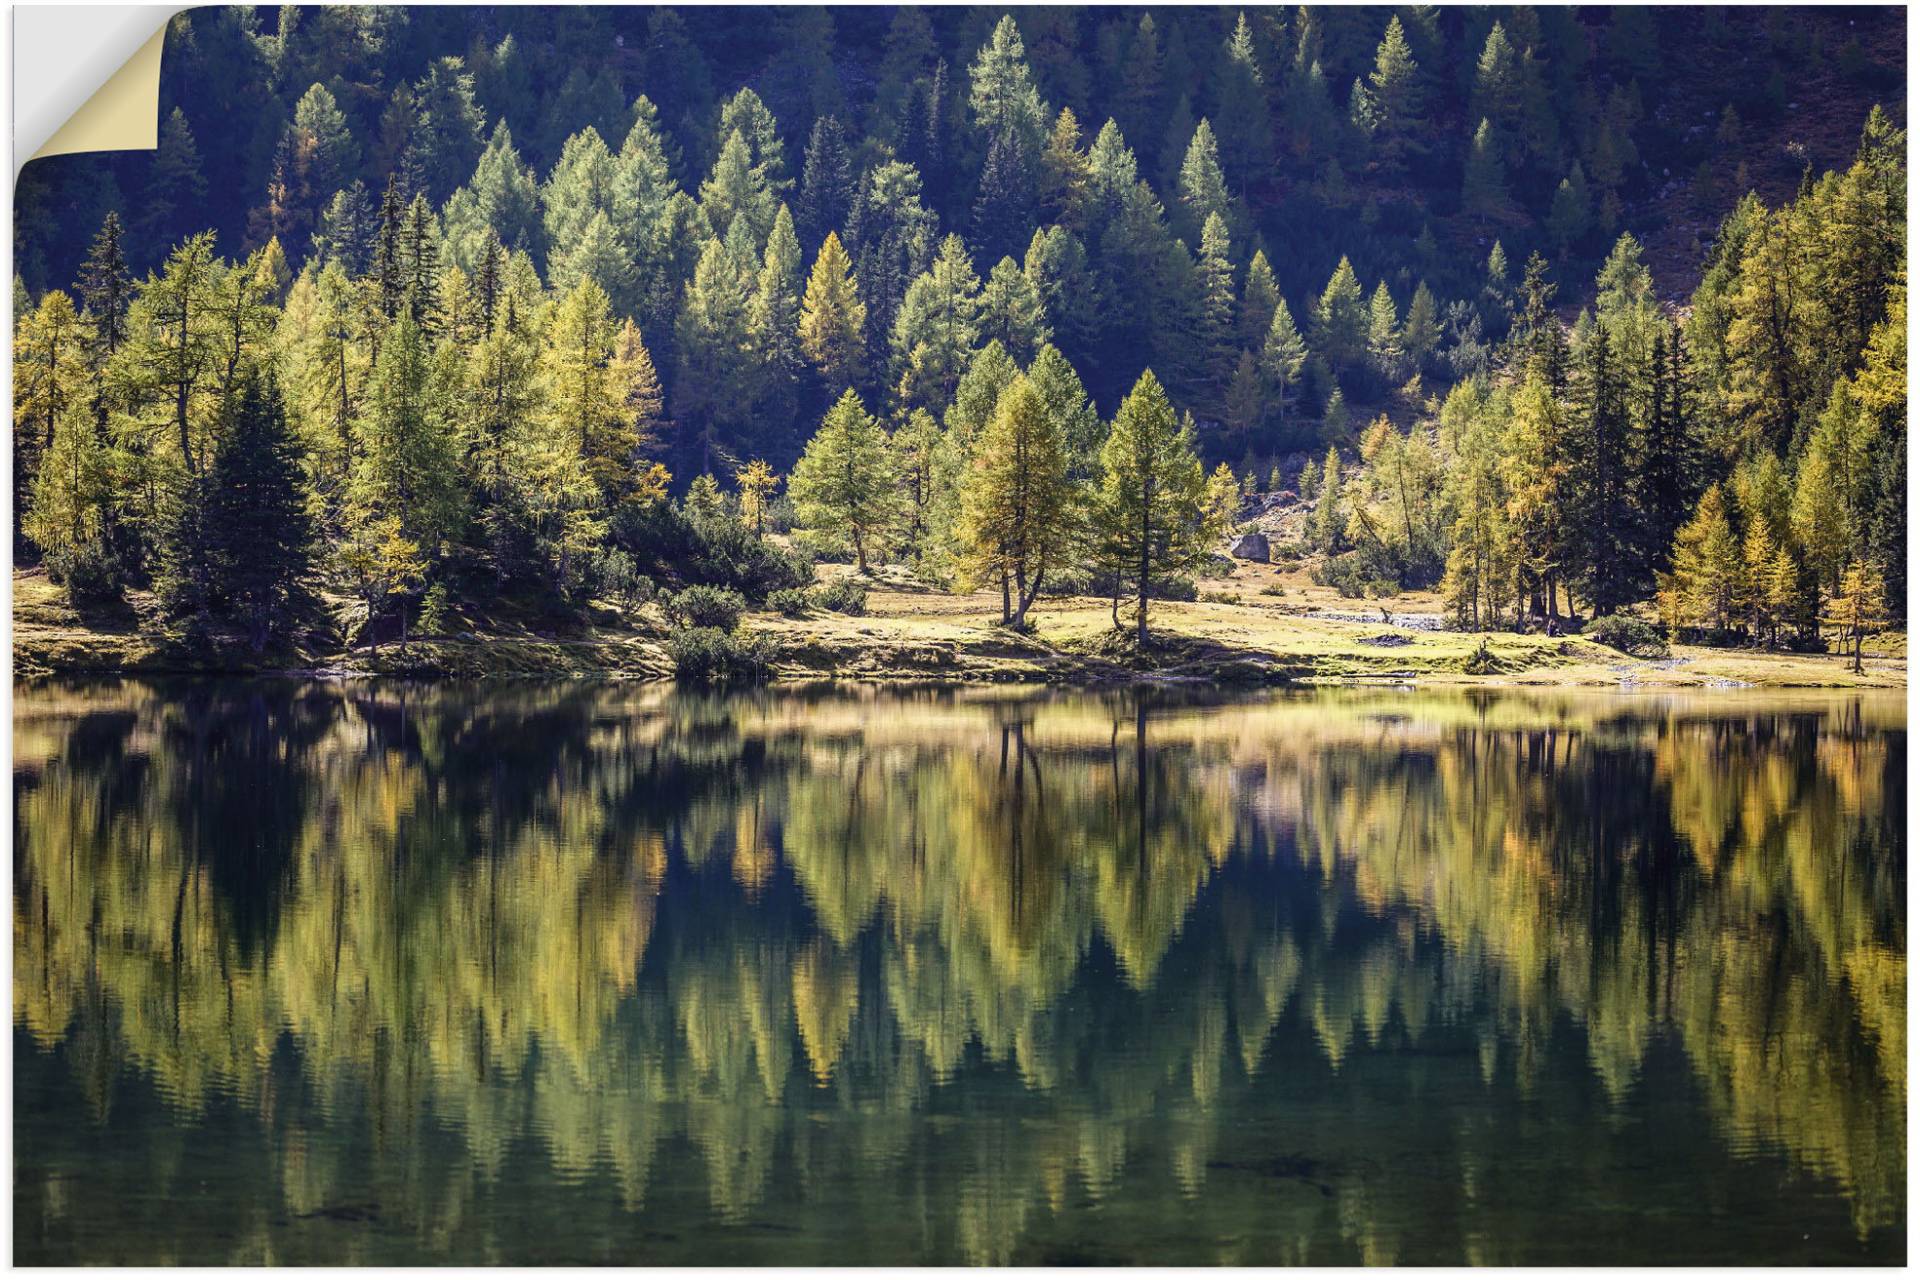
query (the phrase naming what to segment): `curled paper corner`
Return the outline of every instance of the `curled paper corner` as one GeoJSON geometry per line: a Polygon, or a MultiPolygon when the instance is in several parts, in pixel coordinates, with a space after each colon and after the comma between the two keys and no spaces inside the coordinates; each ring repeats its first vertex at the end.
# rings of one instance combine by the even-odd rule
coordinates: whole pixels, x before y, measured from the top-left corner
{"type": "Polygon", "coordinates": [[[14,10],[15,129],[13,153],[16,174],[31,159],[86,152],[154,149],[158,144],[160,66],[167,28],[179,6],[136,5],[96,7],[17,6],[14,10]]]}

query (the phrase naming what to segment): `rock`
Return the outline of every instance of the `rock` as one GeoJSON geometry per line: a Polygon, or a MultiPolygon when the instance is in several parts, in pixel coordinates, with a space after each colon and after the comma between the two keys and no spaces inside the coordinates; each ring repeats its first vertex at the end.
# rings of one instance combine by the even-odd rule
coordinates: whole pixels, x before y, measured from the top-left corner
{"type": "Polygon", "coordinates": [[[1235,538],[1230,547],[1231,555],[1239,559],[1265,563],[1269,561],[1270,553],[1269,541],[1265,534],[1258,531],[1250,531],[1235,538]]]}

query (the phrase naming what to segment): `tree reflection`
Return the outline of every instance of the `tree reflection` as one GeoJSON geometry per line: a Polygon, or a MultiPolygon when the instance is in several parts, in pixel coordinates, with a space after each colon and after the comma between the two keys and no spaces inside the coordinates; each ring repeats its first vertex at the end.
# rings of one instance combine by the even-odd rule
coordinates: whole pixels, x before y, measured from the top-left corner
{"type": "Polygon", "coordinates": [[[1739,704],[1358,693],[1207,707],[1136,697],[814,695],[699,701],[640,686],[116,685],[21,689],[16,700],[15,1024],[42,1094],[83,1100],[85,1123],[31,1137],[15,1208],[49,1253],[84,1259],[104,1228],[141,1237],[141,1260],[340,1258],[339,1225],[362,1213],[392,1226],[383,1257],[622,1259],[659,1252],[617,1216],[571,1241],[544,1234],[539,1205],[581,1183],[610,1185],[623,1214],[713,1215],[747,1258],[757,1215],[816,1207],[834,1260],[1043,1261],[1061,1216],[1115,1206],[1150,1243],[1153,1214],[1179,1215],[1187,1238],[1238,1242],[1194,1261],[1509,1261],[1555,1256],[1552,1223],[1501,1212],[1530,1195],[1515,1150],[1553,1150],[1592,1188],[1620,1177],[1593,1118],[1661,1105],[1679,1061],[1723,1151],[1776,1151],[1844,1193],[1858,1237],[1904,1223],[1904,718],[1898,703],[1829,701],[1773,710],[1739,704]],[[215,1250],[205,1219],[104,1204],[103,1143],[163,1182],[200,1166],[163,1146],[196,1123],[218,1132],[235,1199],[215,1250]],[[1479,1093],[1467,1111],[1401,1105],[1458,1061],[1479,1093]],[[832,1223],[875,1198],[897,1206],[900,1235],[850,1242],[832,1223]],[[177,1119],[121,1128],[115,1105],[149,1087],[177,1119]]]}

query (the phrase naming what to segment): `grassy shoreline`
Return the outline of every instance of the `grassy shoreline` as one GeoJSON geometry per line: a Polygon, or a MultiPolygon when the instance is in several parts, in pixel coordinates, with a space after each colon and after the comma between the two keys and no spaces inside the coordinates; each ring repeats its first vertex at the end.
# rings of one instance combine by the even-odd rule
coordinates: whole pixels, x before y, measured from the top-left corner
{"type": "MultiPolygon", "coordinates": [[[[817,612],[798,620],[756,612],[741,626],[773,638],[773,683],[1031,684],[1105,686],[1133,683],[1257,686],[1371,683],[1536,687],[1905,689],[1905,635],[1879,636],[1858,675],[1843,656],[1677,646],[1666,660],[1637,659],[1578,637],[1428,630],[1439,601],[1413,593],[1387,602],[1393,619],[1367,620],[1382,604],[1342,599],[1295,570],[1241,563],[1226,577],[1207,581],[1201,602],[1155,602],[1151,612],[1156,648],[1144,657],[1114,638],[1109,600],[1078,597],[1042,601],[1025,635],[996,626],[997,596],[929,592],[899,578],[875,584],[864,617],[817,612]]],[[[28,570],[13,577],[15,680],[52,676],[131,674],[277,674],[331,678],[360,676],[672,678],[662,624],[651,606],[626,623],[610,610],[596,610],[597,621],[562,634],[517,629],[476,630],[371,649],[347,649],[335,628],[319,628],[257,656],[227,637],[196,649],[135,604],[117,613],[81,617],[44,575],[28,570]]]]}

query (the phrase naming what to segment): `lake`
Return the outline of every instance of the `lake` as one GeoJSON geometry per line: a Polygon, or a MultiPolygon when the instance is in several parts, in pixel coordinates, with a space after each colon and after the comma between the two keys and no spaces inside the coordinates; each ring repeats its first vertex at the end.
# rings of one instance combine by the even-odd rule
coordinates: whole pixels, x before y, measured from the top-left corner
{"type": "Polygon", "coordinates": [[[1905,706],[1899,695],[1518,693],[1346,690],[1229,700],[995,690],[690,697],[647,684],[116,683],[23,685],[14,696],[14,1260],[23,1263],[1578,1263],[1895,1262],[1905,1259],[1905,706]]]}

